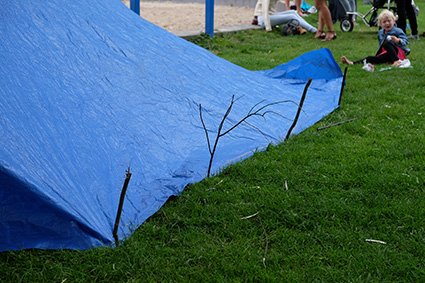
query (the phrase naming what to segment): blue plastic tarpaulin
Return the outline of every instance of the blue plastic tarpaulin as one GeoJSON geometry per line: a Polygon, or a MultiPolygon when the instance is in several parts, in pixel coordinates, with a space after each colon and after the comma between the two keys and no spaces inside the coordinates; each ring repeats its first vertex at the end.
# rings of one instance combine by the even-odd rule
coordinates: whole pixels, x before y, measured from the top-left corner
{"type": "Polygon", "coordinates": [[[299,133],[337,108],[343,75],[328,49],[320,49],[307,53],[292,61],[267,71],[250,71],[229,62],[144,20],[128,9],[118,0],[28,1],[2,1],[0,15],[0,251],[34,248],[49,249],[83,249],[114,244],[112,233],[121,190],[127,169],[131,168],[132,174],[124,204],[118,237],[123,240],[162,206],[170,196],[180,194],[186,185],[206,178],[210,156],[205,133],[200,117],[200,104],[205,125],[212,140],[215,136],[219,125],[234,95],[235,102],[222,130],[227,130],[248,114],[250,110],[269,105],[263,110],[269,113],[263,117],[253,116],[220,139],[213,162],[212,172],[217,173],[225,166],[250,156],[253,152],[283,141],[293,120],[307,80],[313,78],[301,115],[294,132],[299,133]]]}

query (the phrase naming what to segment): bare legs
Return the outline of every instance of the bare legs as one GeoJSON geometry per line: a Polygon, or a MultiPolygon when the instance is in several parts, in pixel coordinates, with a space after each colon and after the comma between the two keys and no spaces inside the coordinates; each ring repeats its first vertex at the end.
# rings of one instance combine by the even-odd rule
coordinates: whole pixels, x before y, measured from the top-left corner
{"type": "MultiPolygon", "coordinates": [[[[296,8],[297,13],[301,16],[305,16],[302,11],[301,8],[302,0],[294,0],[296,8]]],[[[290,4],[290,0],[285,0],[285,5],[288,10],[290,10],[291,5],[290,4]]]]}
{"type": "Polygon", "coordinates": [[[301,6],[302,0],[295,0],[295,4],[297,13],[301,16],[305,16],[302,11],[301,8],[301,6]]]}
{"type": "Polygon", "coordinates": [[[334,39],[336,38],[336,34],[334,30],[333,24],[330,12],[326,2],[326,0],[315,0],[315,4],[319,14],[318,15],[318,30],[315,36],[315,38],[321,38],[325,40],[325,41],[329,41],[334,39]],[[328,32],[324,33],[324,29],[326,27],[327,31],[328,32]]]}
{"type": "Polygon", "coordinates": [[[324,39],[326,35],[323,31],[323,21],[321,15],[320,17],[320,13],[319,11],[318,20],[318,29],[315,35],[315,38],[320,39],[324,39]]]}
{"type": "Polygon", "coordinates": [[[349,60],[346,56],[342,56],[341,59],[342,63],[350,65],[353,65],[354,63],[353,61],[349,60]]]}

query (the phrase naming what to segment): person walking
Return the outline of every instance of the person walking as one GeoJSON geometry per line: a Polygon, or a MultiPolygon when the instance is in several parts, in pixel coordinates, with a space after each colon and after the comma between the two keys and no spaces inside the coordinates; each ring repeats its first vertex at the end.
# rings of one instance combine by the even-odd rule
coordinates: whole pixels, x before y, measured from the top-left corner
{"type": "Polygon", "coordinates": [[[315,5],[318,11],[318,26],[317,31],[315,35],[315,38],[321,39],[325,41],[330,41],[336,39],[336,33],[335,33],[333,24],[330,11],[327,4],[326,0],[315,0],[315,5]],[[325,33],[324,30],[325,26],[327,30],[325,33]]]}
{"type": "Polygon", "coordinates": [[[398,17],[397,22],[397,27],[401,28],[406,34],[407,18],[409,22],[411,30],[411,35],[413,39],[417,40],[419,39],[418,32],[418,27],[416,15],[414,8],[412,4],[412,0],[395,0],[396,5],[397,9],[397,13],[398,17]]]}

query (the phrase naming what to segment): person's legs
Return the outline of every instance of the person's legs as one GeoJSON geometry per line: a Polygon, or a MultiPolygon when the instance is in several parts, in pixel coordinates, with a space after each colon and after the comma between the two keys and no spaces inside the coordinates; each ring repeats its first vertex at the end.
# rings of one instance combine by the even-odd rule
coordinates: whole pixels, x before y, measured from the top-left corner
{"type": "Polygon", "coordinates": [[[302,13],[301,6],[302,0],[295,0],[296,12],[297,10],[298,15],[303,16],[304,16],[303,11],[302,13]]]}
{"type": "Polygon", "coordinates": [[[292,10],[287,10],[289,11],[285,11],[273,14],[270,17],[270,21],[272,26],[276,26],[277,25],[286,23],[291,21],[292,20],[296,20],[302,28],[306,29],[308,31],[313,33],[317,31],[317,29],[304,20],[296,11],[292,10]]]}
{"type": "Polygon", "coordinates": [[[395,44],[391,42],[385,41],[382,45],[381,49],[375,57],[379,60],[375,63],[371,62],[369,62],[373,64],[392,63],[399,60],[398,54],[398,50],[395,44]]]}
{"type": "Polygon", "coordinates": [[[327,38],[330,32],[330,34],[332,40],[335,34],[335,33],[331,16],[330,11],[326,3],[323,5],[322,12],[323,16],[322,20],[324,21],[324,25],[326,26],[327,30],[327,38]]]}
{"type": "MultiPolygon", "coordinates": [[[[318,16],[318,25],[317,30],[315,36],[315,38],[320,39],[324,39],[325,37],[323,21],[321,15],[319,11],[318,16]]],[[[317,9],[318,7],[318,0],[315,0],[315,5],[317,9]]]]}
{"type": "Polygon", "coordinates": [[[389,42],[385,42],[381,48],[380,52],[378,55],[374,56],[368,56],[362,59],[354,61],[349,60],[346,56],[342,56],[341,59],[342,63],[350,65],[357,64],[362,64],[365,60],[367,64],[368,63],[375,65],[378,64],[390,63],[394,64],[394,63],[399,61],[398,54],[397,56],[398,51],[396,46],[393,44],[389,42]]]}
{"type": "MultiPolygon", "coordinates": [[[[391,63],[396,62],[389,59],[392,57],[387,53],[385,53],[385,54],[377,56],[369,56],[365,58],[366,62],[366,63],[370,63],[374,65],[387,63],[391,63]]],[[[398,61],[398,60],[399,59],[395,60],[398,61]]]]}
{"type": "Polygon", "coordinates": [[[336,34],[334,30],[331,14],[327,5],[326,0],[315,0],[315,4],[317,9],[318,9],[319,15],[319,26],[318,30],[322,30],[323,32],[323,27],[326,27],[327,31],[324,40],[328,41],[336,38],[336,34]]]}
{"type": "Polygon", "coordinates": [[[258,16],[261,16],[262,14],[262,1],[260,0],[258,0],[255,6],[254,13],[254,17],[251,23],[253,25],[258,25],[258,16]]]}
{"type": "Polygon", "coordinates": [[[411,35],[416,36],[418,35],[418,27],[417,20],[416,16],[415,11],[411,2],[412,1],[407,1],[406,6],[406,15],[410,25],[411,31],[411,35]]]}
{"type": "Polygon", "coordinates": [[[349,60],[346,56],[342,56],[341,59],[342,63],[350,65],[353,65],[354,63],[353,61],[349,60]]]}
{"type": "Polygon", "coordinates": [[[270,22],[270,12],[274,11],[274,6],[275,0],[262,0],[262,15],[264,22],[266,32],[267,31],[272,31],[272,26],[270,22]]]}
{"type": "Polygon", "coordinates": [[[395,0],[396,5],[397,9],[397,13],[398,17],[397,22],[397,27],[401,28],[406,34],[406,2],[412,0],[395,0]]]}

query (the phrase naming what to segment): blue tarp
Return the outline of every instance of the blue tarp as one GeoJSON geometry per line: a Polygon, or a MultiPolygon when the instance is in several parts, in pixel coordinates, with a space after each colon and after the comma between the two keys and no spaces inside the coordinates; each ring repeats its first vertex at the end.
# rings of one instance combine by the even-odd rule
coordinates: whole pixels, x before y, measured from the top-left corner
{"type": "Polygon", "coordinates": [[[204,121],[212,140],[233,96],[236,100],[223,128],[228,129],[254,109],[272,103],[266,110],[270,112],[264,117],[254,116],[220,139],[212,168],[213,174],[229,164],[247,157],[271,143],[276,144],[283,140],[292,122],[307,79],[313,78],[301,116],[294,133],[299,133],[337,108],[342,82],[342,72],[327,49],[313,51],[272,70],[255,72],[239,67],[144,20],[129,10],[118,0],[28,1],[1,1],[0,23],[0,251],[32,248],[53,249],[83,249],[114,244],[112,232],[126,170],[130,167],[133,174],[127,192],[119,232],[120,239],[124,239],[162,206],[170,196],[180,194],[187,184],[199,181],[206,177],[210,154],[199,114],[199,105],[202,105],[204,121]]]}

